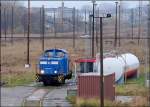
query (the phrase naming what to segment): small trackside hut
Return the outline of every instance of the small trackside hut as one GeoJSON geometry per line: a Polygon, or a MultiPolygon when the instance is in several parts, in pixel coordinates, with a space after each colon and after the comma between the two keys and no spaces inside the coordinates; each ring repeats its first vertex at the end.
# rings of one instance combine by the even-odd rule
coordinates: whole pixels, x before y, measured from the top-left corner
{"type": "MultiPolygon", "coordinates": [[[[97,72],[95,68],[96,58],[90,58],[92,59],[88,58],[89,59],[85,58],[81,58],[83,59],[79,59],[75,61],[76,65],[75,63],[75,68],[77,83],[77,96],[81,98],[87,99],[92,98],[99,98],[100,94],[101,87],[100,80],[101,77],[99,72],[97,72]]],[[[104,72],[104,98],[108,100],[112,100],[111,101],[115,100],[115,73],[113,72],[109,72],[111,73],[107,73],[105,74],[104,72]]]]}

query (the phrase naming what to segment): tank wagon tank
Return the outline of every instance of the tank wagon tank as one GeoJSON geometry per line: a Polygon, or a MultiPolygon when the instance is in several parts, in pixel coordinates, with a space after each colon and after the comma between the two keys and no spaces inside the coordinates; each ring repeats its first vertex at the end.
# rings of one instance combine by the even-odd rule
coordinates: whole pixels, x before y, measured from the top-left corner
{"type": "Polygon", "coordinates": [[[127,78],[134,77],[132,76],[138,75],[138,69],[140,65],[139,59],[134,55],[130,53],[125,53],[127,54],[123,54],[115,58],[118,59],[120,61],[121,61],[122,64],[124,68],[124,74],[125,74],[127,78]]]}
{"type": "Polygon", "coordinates": [[[70,60],[68,54],[68,52],[66,50],[62,49],[49,49],[51,50],[47,50],[40,56],[38,66],[38,70],[36,74],[37,78],[39,82],[43,82],[44,85],[48,85],[54,83],[61,83],[59,84],[65,83],[66,78],[67,79],[70,79],[72,77],[72,73],[69,69],[69,64],[70,60]]]}
{"type": "MultiPolygon", "coordinates": [[[[123,74],[124,70],[121,62],[115,58],[110,58],[112,57],[108,58],[110,57],[106,58],[104,58],[103,61],[104,66],[103,64],[104,68],[104,76],[109,75],[115,73],[115,81],[118,81],[123,74]]],[[[100,72],[100,62],[99,61],[95,63],[95,68],[94,66],[95,70],[93,71],[98,72],[96,71],[100,72]]]]}
{"type": "MultiPolygon", "coordinates": [[[[138,76],[138,69],[140,64],[138,58],[134,55],[130,53],[125,53],[127,54],[122,54],[118,56],[104,57],[103,61],[104,65],[104,76],[107,75],[114,73],[115,73],[115,82],[118,83],[122,82],[124,79],[124,77],[129,78],[131,78],[135,76],[138,76]]],[[[99,58],[97,58],[95,63],[94,65],[94,69],[96,72],[100,72],[100,63],[99,58]]]]}

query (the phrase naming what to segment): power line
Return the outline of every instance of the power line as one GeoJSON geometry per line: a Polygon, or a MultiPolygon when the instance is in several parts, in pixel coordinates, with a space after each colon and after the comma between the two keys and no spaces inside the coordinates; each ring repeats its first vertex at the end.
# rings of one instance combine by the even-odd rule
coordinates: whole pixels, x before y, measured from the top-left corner
{"type": "MultiPolygon", "coordinates": [[[[46,36],[43,38],[47,39],[73,39],[73,36],[67,37],[69,36],[59,36],[56,38],[54,37],[56,36],[52,36],[50,37],[46,36]]],[[[30,36],[31,39],[41,39],[41,37],[39,36],[30,36]]],[[[128,36],[123,36],[119,38],[122,39],[131,39],[133,38],[128,36]]],[[[92,39],[92,37],[83,38],[81,37],[76,37],[76,39],[92,39]]],[[[23,39],[26,37],[21,37],[15,36],[12,38],[16,39],[23,39]]],[[[113,39],[113,40],[116,38],[112,37],[103,37],[103,39],[113,39]]],[[[150,39],[150,37],[143,36],[145,37],[140,37],[140,39],[144,39],[142,40],[146,39],[150,39]]],[[[138,37],[134,37],[133,39],[137,40],[136,39],[138,40],[139,38],[138,37]]],[[[6,37],[6,38],[10,38],[12,37],[6,37]]],[[[1,37],[1,38],[5,38],[5,37],[1,37]]],[[[104,32],[103,34],[105,34],[104,32]]],[[[99,40],[99,37],[98,38],[99,40]]]]}

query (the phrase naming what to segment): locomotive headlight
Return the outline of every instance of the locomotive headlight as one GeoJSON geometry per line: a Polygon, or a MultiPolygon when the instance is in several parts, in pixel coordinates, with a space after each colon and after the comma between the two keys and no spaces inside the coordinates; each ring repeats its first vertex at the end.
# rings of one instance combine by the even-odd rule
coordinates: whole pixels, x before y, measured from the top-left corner
{"type": "Polygon", "coordinates": [[[55,69],[54,73],[56,74],[57,72],[55,69]]]}
{"type": "Polygon", "coordinates": [[[41,74],[44,74],[44,70],[41,70],[41,74]]]}

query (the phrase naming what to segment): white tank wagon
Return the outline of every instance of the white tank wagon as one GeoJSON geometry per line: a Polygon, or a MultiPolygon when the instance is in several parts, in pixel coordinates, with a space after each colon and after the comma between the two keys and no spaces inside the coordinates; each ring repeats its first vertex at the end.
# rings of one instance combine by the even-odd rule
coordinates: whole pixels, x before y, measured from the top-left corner
{"type": "MultiPolygon", "coordinates": [[[[104,58],[103,60],[104,68],[103,66],[104,70],[103,73],[104,71],[104,76],[109,75],[115,73],[115,81],[118,81],[121,77],[122,76],[124,71],[123,66],[123,65],[118,59],[114,58],[111,58],[107,57],[109,58],[104,58]]],[[[100,72],[100,62],[98,61],[96,61],[95,66],[94,68],[95,72],[100,72]]]]}
{"type": "MultiPolygon", "coordinates": [[[[130,53],[125,53],[127,54],[123,54],[118,56],[112,56],[110,57],[108,56],[103,59],[104,67],[104,75],[108,75],[114,73],[115,73],[115,81],[118,83],[122,82],[121,83],[124,81],[124,77],[128,78],[130,77],[137,76],[138,74],[138,69],[140,64],[138,58],[134,55],[130,53]]],[[[96,72],[100,72],[100,65],[99,58],[100,57],[96,56],[96,60],[94,68],[95,73],[96,72]]]]}
{"type": "Polygon", "coordinates": [[[134,55],[130,53],[125,53],[127,54],[123,54],[115,58],[118,59],[120,62],[121,60],[121,62],[123,65],[124,69],[124,73],[127,78],[128,78],[132,77],[136,75],[137,76],[138,75],[138,71],[140,64],[139,59],[134,55]]]}

